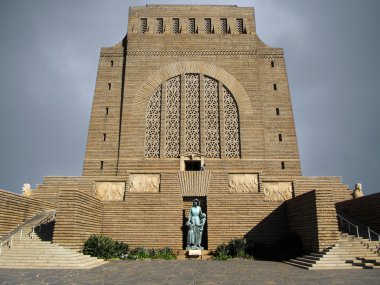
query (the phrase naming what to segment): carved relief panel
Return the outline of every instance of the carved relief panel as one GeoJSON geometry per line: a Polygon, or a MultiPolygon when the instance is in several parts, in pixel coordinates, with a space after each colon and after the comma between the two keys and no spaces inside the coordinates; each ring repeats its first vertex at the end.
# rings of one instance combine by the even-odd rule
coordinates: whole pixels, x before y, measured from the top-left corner
{"type": "Polygon", "coordinates": [[[262,185],[263,192],[265,197],[264,200],[267,201],[285,201],[291,199],[293,196],[293,190],[292,183],[290,182],[263,182],[262,185]]]}
{"type": "Polygon", "coordinates": [[[137,192],[141,193],[146,192],[152,193],[159,192],[160,186],[160,175],[158,174],[130,174],[129,181],[129,192],[137,192]]]}
{"type": "Polygon", "coordinates": [[[125,182],[95,182],[95,197],[103,201],[122,201],[124,200],[125,190],[125,182]]]}
{"type": "Polygon", "coordinates": [[[258,191],[258,175],[256,174],[229,174],[229,189],[231,193],[257,193],[258,191]]]}

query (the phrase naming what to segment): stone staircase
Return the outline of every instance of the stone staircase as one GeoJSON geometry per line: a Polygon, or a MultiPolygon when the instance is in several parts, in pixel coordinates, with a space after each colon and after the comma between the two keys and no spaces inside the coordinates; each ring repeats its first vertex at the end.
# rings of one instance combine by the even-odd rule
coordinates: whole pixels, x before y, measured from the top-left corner
{"type": "Polygon", "coordinates": [[[380,257],[376,250],[376,246],[378,246],[380,242],[371,242],[367,239],[361,238],[351,235],[342,232],[338,243],[320,253],[312,253],[285,262],[285,263],[309,270],[338,269],[380,269],[380,257]]]}
{"type": "Polygon", "coordinates": [[[88,269],[96,267],[106,263],[106,261],[85,255],[59,245],[51,243],[51,241],[44,241],[35,233],[32,239],[30,234],[23,233],[20,240],[20,233],[17,233],[13,238],[13,246],[10,248],[5,245],[2,249],[2,253],[0,257],[0,268],[11,268],[46,269],[88,269]]]}

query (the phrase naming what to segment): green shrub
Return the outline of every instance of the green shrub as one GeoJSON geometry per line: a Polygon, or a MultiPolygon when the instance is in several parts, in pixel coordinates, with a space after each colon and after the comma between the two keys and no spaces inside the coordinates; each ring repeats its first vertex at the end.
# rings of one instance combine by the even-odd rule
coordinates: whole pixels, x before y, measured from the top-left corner
{"type": "Polygon", "coordinates": [[[176,259],[176,255],[172,249],[168,247],[164,247],[163,249],[147,249],[143,247],[139,247],[134,249],[128,254],[128,259],[134,259],[132,260],[141,259],[145,259],[149,258],[154,259],[163,259],[167,260],[176,259]]]}
{"type": "Polygon", "coordinates": [[[116,258],[122,259],[126,257],[128,253],[129,249],[129,248],[128,244],[123,242],[115,241],[115,245],[114,256],[116,258]]]}
{"type": "Polygon", "coordinates": [[[233,257],[245,257],[247,256],[246,251],[247,247],[247,243],[245,239],[243,238],[237,238],[233,239],[228,242],[228,249],[229,255],[231,255],[233,257]]]}
{"type": "Polygon", "coordinates": [[[114,257],[115,253],[115,242],[109,237],[101,235],[95,235],[95,234],[90,236],[87,240],[84,245],[83,253],[94,257],[105,259],[110,259],[114,257]]]}
{"type": "Polygon", "coordinates": [[[227,245],[223,243],[222,244],[218,246],[212,254],[213,254],[214,259],[219,260],[226,260],[232,257],[229,254],[229,252],[228,245],[227,245]]]}
{"type": "Polygon", "coordinates": [[[149,252],[146,248],[142,247],[138,247],[130,251],[130,253],[128,255],[128,259],[134,259],[132,260],[141,259],[145,259],[150,257],[149,252]]]}
{"type": "Polygon", "coordinates": [[[176,256],[173,250],[174,249],[172,249],[168,247],[164,247],[163,249],[159,250],[160,258],[167,260],[176,259],[176,256]]]}

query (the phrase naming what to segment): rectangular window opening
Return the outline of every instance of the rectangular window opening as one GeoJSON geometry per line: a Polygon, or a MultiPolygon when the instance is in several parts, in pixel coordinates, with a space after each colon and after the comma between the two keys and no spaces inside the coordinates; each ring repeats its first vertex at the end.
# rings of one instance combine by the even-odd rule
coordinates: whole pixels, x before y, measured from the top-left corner
{"type": "Polygon", "coordinates": [[[280,114],[280,109],[278,108],[276,108],[276,115],[279,116],[280,114]]]}
{"type": "Polygon", "coordinates": [[[159,34],[162,34],[163,32],[163,19],[161,18],[157,18],[156,32],[159,34]]]}
{"type": "Polygon", "coordinates": [[[282,134],[279,134],[278,137],[280,142],[282,142],[282,134]]]}
{"type": "Polygon", "coordinates": [[[109,113],[109,107],[106,107],[105,110],[106,110],[105,114],[108,115],[109,113]]]}
{"type": "Polygon", "coordinates": [[[141,18],[140,29],[141,33],[146,33],[147,31],[147,18],[141,18]]]}
{"type": "Polygon", "coordinates": [[[196,33],[196,29],[195,20],[194,18],[190,18],[188,22],[188,31],[190,34],[194,34],[196,33]]]}
{"type": "Polygon", "coordinates": [[[111,59],[111,67],[113,67],[114,63],[113,59],[112,61],[111,59]]]}
{"type": "Polygon", "coordinates": [[[199,160],[186,160],[185,163],[185,171],[199,171],[203,170],[201,168],[201,161],[199,160]]]}
{"type": "Polygon", "coordinates": [[[223,34],[227,34],[228,30],[227,29],[227,20],[228,19],[224,18],[222,19],[221,20],[221,33],[223,34]]]}
{"type": "Polygon", "coordinates": [[[271,61],[271,66],[273,69],[275,65],[274,61],[271,61]]]}
{"type": "Polygon", "coordinates": [[[103,141],[106,141],[106,133],[103,133],[103,141]]]}
{"type": "Polygon", "coordinates": [[[281,163],[281,169],[285,169],[285,162],[283,160],[281,163]]]}
{"type": "Polygon", "coordinates": [[[206,18],[205,21],[205,33],[207,34],[211,34],[212,32],[211,22],[211,18],[206,18]]]}
{"type": "Polygon", "coordinates": [[[111,90],[111,83],[108,83],[108,89],[111,90]]]}
{"type": "Polygon", "coordinates": [[[100,169],[103,170],[104,166],[104,161],[100,161],[100,169]]]}
{"type": "Polygon", "coordinates": [[[277,84],[273,84],[273,88],[276,92],[277,90],[277,84]]]}
{"type": "Polygon", "coordinates": [[[243,34],[244,33],[243,20],[244,19],[236,19],[237,32],[240,34],[243,34]]]}
{"type": "Polygon", "coordinates": [[[173,32],[174,34],[178,34],[180,32],[179,23],[179,19],[177,18],[173,18],[173,22],[172,25],[173,23],[172,29],[173,27],[173,32]]]}

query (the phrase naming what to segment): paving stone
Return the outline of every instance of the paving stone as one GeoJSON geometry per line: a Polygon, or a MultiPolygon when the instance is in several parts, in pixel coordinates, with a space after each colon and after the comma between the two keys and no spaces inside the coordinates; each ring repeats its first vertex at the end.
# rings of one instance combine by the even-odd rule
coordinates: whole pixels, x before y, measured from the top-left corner
{"type": "Polygon", "coordinates": [[[196,285],[237,284],[241,285],[248,284],[266,284],[271,285],[284,284],[301,285],[314,284],[343,284],[348,285],[353,284],[357,285],[366,284],[379,284],[380,276],[380,270],[344,270],[310,271],[297,268],[278,262],[247,260],[215,261],[189,260],[183,261],[143,260],[145,261],[114,261],[96,268],[87,270],[39,270],[0,269],[0,285],[15,284],[129,284],[139,284],[196,285]]]}

